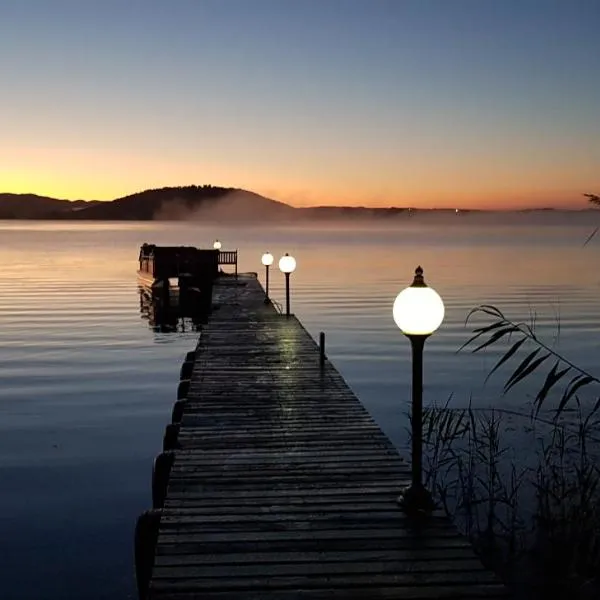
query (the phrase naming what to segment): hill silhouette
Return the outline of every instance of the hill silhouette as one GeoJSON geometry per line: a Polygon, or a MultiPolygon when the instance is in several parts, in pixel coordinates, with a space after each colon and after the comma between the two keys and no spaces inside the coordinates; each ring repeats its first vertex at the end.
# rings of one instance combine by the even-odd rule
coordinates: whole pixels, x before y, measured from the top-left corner
{"type": "Polygon", "coordinates": [[[224,219],[233,220],[261,220],[272,218],[283,218],[297,210],[287,204],[269,199],[249,191],[235,188],[227,188],[209,185],[191,185],[179,187],[167,187],[142,191],[110,201],[71,201],[29,194],[0,194],[0,219],[59,219],[82,220],[200,220],[224,219]]]}
{"type": "MultiPolygon", "coordinates": [[[[469,216],[482,218],[496,214],[531,215],[535,218],[546,214],[548,219],[559,219],[566,215],[584,214],[589,211],[598,212],[597,208],[571,210],[546,208],[501,211],[474,209],[396,207],[318,206],[297,208],[244,189],[204,185],[184,186],[149,189],[109,201],[85,200],[72,201],[31,194],[0,193],[0,219],[9,219],[134,221],[165,220],[247,222],[317,220],[321,221],[377,219],[411,218],[416,216],[443,219],[469,216]]],[[[589,200],[595,204],[600,204],[600,200],[589,200]]]]}
{"type": "Polygon", "coordinates": [[[52,219],[69,218],[70,215],[77,212],[83,208],[95,204],[95,201],[86,201],[80,200],[74,201],[70,201],[41,196],[34,194],[20,194],[0,193],[0,219],[52,219]]]}
{"type": "MultiPolygon", "coordinates": [[[[321,220],[383,218],[416,212],[416,209],[392,207],[382,208],[347,206],[319,206],[304,208],[296,208],[282,202],[267,198],[248,190],[207,185],[190,185],[177,187],[166,187],[146,190],[109,201],[69,201],[29,194],[0,194],[0,219],[59,219],[82,220],[152,220],[251,221],[316,219],[321,220]]],[[[442,208],[439,212],[454,212],[442,208]]]]}

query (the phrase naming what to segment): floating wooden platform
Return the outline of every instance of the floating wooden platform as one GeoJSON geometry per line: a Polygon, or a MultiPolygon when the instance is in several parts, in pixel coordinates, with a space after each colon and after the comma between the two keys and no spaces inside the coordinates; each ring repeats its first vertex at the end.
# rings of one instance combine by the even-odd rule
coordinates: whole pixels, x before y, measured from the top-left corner
{"type": "Polygon", "coordinates": [[[166,437],[166,448],[175,448],[160,461],[170,469],[166,491],[160,489],[161,476],[155,477],[155,504],[161,507],[152,573],[146,596],[152,600],[241,600],[487,598],[506,596],[506,590],[491,573],[485,571],[468,543],[439,512],[420,522],[411,521],[397,506],[399,492],[410,480],[409,468],[328,360],[321,369],[318,347],[296,317],[285,318],[263,302],[264,293],[255,277],[241,276],[237,282],[226,281],[213,287],[213,303],[218,305],[202,332],[193,361],[181,374],[191,374],[190,382],[180,386],[186,398],[176,405],[176,424],[166,437]]]}

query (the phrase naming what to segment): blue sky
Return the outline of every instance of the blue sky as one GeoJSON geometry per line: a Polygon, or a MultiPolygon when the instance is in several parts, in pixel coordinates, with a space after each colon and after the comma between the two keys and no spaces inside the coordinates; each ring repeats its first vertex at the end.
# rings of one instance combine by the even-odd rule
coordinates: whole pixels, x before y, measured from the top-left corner
{"type": "Polygon", "coordinates": [[[600,3],[596,0],[164,0],[0,0],[0,76],[2,95],[0,154],[0,191],[29,191],[63,197],[108,199],[148,187],[208,183],[244,187],[296,204],[349,204],[501,207],[579,204],[581,192],[600,189],[600,34],[600,3]]]}

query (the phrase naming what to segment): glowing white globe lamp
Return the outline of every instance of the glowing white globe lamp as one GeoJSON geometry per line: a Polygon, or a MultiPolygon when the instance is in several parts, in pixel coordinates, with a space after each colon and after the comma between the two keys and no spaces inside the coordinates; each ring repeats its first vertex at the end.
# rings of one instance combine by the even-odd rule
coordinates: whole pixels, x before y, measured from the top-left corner
{"type": "Polygon", "coordinates": [[[423,411],[423,350],[426,339],[439,328],[443,320],[445,311],[443,302],[439,294],[425,283],[422,269],[419,265],[415,271],[413,283],[399,293],[394,302],[392,311],[395,323],[411,342],[412,354],[412,392],[411,425],[412,448],[411,463],[411,485],[401,493],[399,501],[403,509],[407,514],[415,516],[430,513],[435,507],[433,498],[422,482],[423,411]]]}
{"type": "Polygon", "coordinates": [[[261,261],[262,263],[265,267],[268,267],[272,265],[274,261],[274,259],[273,255],[268,252],[267,252],[262,255],[261,261]]]}
{"type": "Polygon", "coordinates": [[[405,335],[430,335],[438,329],[443,320],[445,312],[443,301],[437,292],[425,284],[423,280],[422,270],[419,266],[416,271],[415,280],[412,285],[401,291],[396,298],[393,305],[393,317],[396,324],[405,335]]]}
{"type": "Polygon", "coordinates": [[[286,253],[279,261],[279,267],[280,271],[284,273],[286,280],[286,317],[290,317],[290,274],[294,272],[296,268],[296,262],[295,258],[286,253]]]}
{"type": "Polygon", "coordinates": [[[269,267],[273,264],[274,260],[273,255],[267,252],[262,255],[261,262],[265,267],[266,275],[265,298],[264,302],[267,304],[270,302],[269,295],[269,267]]]}
{"type": "Polygon", "coordinates": [[[279,261],[279,269],[285,274],[290,274],[294,272],[296,268],[296,262],[295,258],[286,253],[279,261]]]}
{"type": "Polygon", "coordinates": [[[213,248],[217,250],[220,250],[222,246],[221,242],[217,239],[216,239],[213,244],[213,248]]]}

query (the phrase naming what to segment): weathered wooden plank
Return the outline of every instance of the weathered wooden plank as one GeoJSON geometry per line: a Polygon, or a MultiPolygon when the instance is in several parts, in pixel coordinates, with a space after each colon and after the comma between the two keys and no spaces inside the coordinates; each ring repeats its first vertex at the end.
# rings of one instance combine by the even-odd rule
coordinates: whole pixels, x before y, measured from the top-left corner
{"type": "Polygon", "coordinates": [[[364,452],[340,452],[336,450],[325,450],[317,452],[311,452],[300,450],[285,452],[264,452],[256,451],[251,453],[234,451],[230,452],[224,452],[204,451],[200,453],[186,452],[182,451],[177,453],[178,464],[221,464],[225,462],[229,464],[241,464],[272,461],[280,463],[295,462],[310,463],[314,462],[321,463],[328,462],[362,464],[373,462],[390,461],[400,464],[405,464],[394,452],[376,451],[371,450],[364,452]]]}
{"type": "Polygon", "coordinates": [[[324,439],[318,436],[297,436],[289,435],[271,436],[232,438],[223,431],[220,435],[206,436],[201,438],[190,435],[183,427],[178,438],[189,448],[216,448],[239,447],[266,448],[273,447],[306,449],[323,448],[371,448],[390,448],[387,444],[381,443],[369,436],[363,436],[359,435],[352,437],[342,434],[324,439]]]}
{"type": "Polygon", "coordinates": [[[244,490],[238,495],[232,495],[230,491],[208,489],[198,493],[198,489],[206,487],[198,484],[189,487],[179,486],[178,492],[174,486],[170,491],[169,498],[179,497],[183,498],[199,496],[207,500],[223,500],[235,498],[236,500],[259,499],[278,501],[283,499],[302,498],[312,501],[320,499],[324,502],[336,501],[340,498],[348,498],[354,500],[368,497],[370,501],[373,496],[378,496],[388,501],[398,496],[398,489],[396,483],[386,486],[377,482],[373,484],[366,484],[358,486],[354,483],[345,485],[337,483],[332,487],[322,486],[315,488],[309,488],[298,486],[282,486],[278,489],[271,488],[266,490],[244,490]]]}
{"type": "MultiPolygon", "coordinates": [[[[311,533],[317,537],[324,533],[338,532],[353,533],[359,531],[370,531],[373,535],[373,539],[378,538],[380,532],[385,531],[391,526],[382,521],[377,522],[366,520],[345,522],[341,519],[319,520],[303,519],[296,519],[280,520],[275,518],[271,520],[250,518],[243,520],[220,515],[220,519],[214,518],[194,521],[191,517],[174,522],[161,524],[161,530],[166,535],[191,535],[198,534],[202,535],[217,534],[252,534],[261,536],[265,534],[276,533],[287,539],[286,533],[311,533]]],[[[451,537],[457,534],[454,529],[440,525],[432,528],[431,535],[435,529],[435,535],[451,537]]],[[[398,528],[402,527],[403,523],[393,523],[393,527],[398,528]]]]}
{"type": "Polygon", "coordinates": [[[365,477],[370,480],[376,475],[389,475],[395,477],[404,477],[407,473],[407,469],[402,464],[380,461],[382,462],[371,462],[366,468],[350,463],[319,463],[307,464],[299,463],[271,464],[262,462],[257,464],[244,464],[240,466],[224,463],[221,467],[213,465],[200,468],[196,465],[178,462],[171,470],[171,477],[176,478],[183,477],[188,478],[227,477],[237,476],[244,479],[277,477],[284,480],[292,477],[300,480],[305,477],[337,476],[344,479],[349,475],[355,477],[365,477]]]}
{"type": "Polygon", "coordinates": [[[268,433],[264,431],[264,426],[249,426],[235,428],[235,433],[224,427],[196,426],[184,415],[181,423],[187,428],[181,432],[183,437],[189,437],[194,436],[209,439],[213,437],[222,437],[223,432],[227,432],[228,439],[236,441],[241,439],[266,440],[277,438],[319,439],[323,435],[327,435],[328,439],[346,438],[355,439],[361,439],[366,438],[370,440],[378,436],[378,429],[372,424],[357,424],[345,427],[342,431],[339,426],[325,424],[315,425],[309,428],[302,427],[295,427],[292,423],[288,426],[278,420],[274,421],[268,433]]]}
{"type": "MultiPolygon", "coordinates": [[[[215,490],[238,486],[243,491],[249,490],[288,489],[301,490],[306,494],[320,487],[332,484],[331,477],[326,475],[306,477],[299,479],[292,476],[285,478],[275,479],[266,477],[261,479],[257,478],[251,481],[246,479],[241,482],[239,478],[222,476],[216,479],[188,478],[178,478],[171,476],[169,486],[182,486],[187,482],[190,488],[195,485],[199,489],[208,489],[212,486],[215,490]]],[[[361,477],[349,476],[346,481],[351,480],[355,483],[358,481],[366,483],[384,483],[393,484],[396,480],[406,484],[408,479],[399,479],[395,477],[376,474],[370,477],[366,475],[361,477]]]]}
{"type": "Polygon", "coordinates": [[[359,585],[374,587],[378,585],[385,586],[414,586],[423,585],[425,578],[429,585],[448,585],[453,586],[460,585],[487,584],[494,583],[494,577],[489,573],[481,569],[477,571],[434,573],[395,573],[387,574],[373,573],[359,574],[349,573],[341,575],[334,574],[322,576],[318,575],[294,576],[280,576],[274,573],[260,577],[230,577],[225,582],[221,579],[208,577],[198,578],[194,577],[186,578],[161,578],[153,577],[153,585],[154,589],[184,590],[199,589],[207,591],[223,589],[237,589],[241,591],[254,588],[300,589],[304,588],[329,586],[352,587],[359,585]]]}
{"type": "Polygon", "coordinates": [[[469,549],[461,548],[399,549],[328,552],[265,552],[243,553],[199,554],[177,555],[169,554],[157,554],[155,564],[159,566],[204,565],[231,565],[285,563],[317,563],[338,562],[347,563],[355,561],[366,562],[374,561],[379,562],[399,561],[403,562],[424,561],[472,561],[473,557],[469,549]]]}
{"type": "MultiPolygon", "coordinates": [[[[341,529],[348,531],[353,528],[389,528],[407,526],[407,519],[397,510],[360,512],[348,511],[327,511],[315,509],[311,512],[302,514],[294,512],[242,514],[233,513],[219,514],[199,514],[193,510],[186,512],[179,510],[176,515],[164,514],[161,520],[161,528],[165,531],[170,528],[181,529],[192,532],[196,529],[200,531],[206,531],[211,523],[216,523],[223,527],[227,523],[232,523],[238,526],[249,524],[258,528],[263,524],[275,524],[279,530],[292,526],[305,530],[314,529],[341,529]]],[[[452,528],[441,521],[435,524],[453,532],[452,528]]]]}
{"type": "Polygon", "coordinates": [[[301,514],[307,513],[314,514],[325,510],[327,514],[348,512],[358,515],[364,512],[371,514],[393,512],[395,518],[405,519],[403,514],[398,511],[398,504],[389,501],[365,502],[355,498],[352,502],[333,503],[309,504],[292,504],[282,505],[271,502],[260,505],[253,504],[245,506],[239,502],[232,505],[207,503],[201,498],[194,500],[189,499],[175,504],[172,502],[165,507],[164,514],[168,517],[170,510],[176,511],[177,516],[190,514],[199,515],[207,514],[214,515],[221,514],[252,515],[268,513],[277,514],[293,514],[299,518],[301,514]]]}
{"type": "Polygon", "coordinates": [[[461,549],[469,552],[473,556],[472,548],[466,540],[455,535],[442,538],[423,535],[419,536],[394,538],[374,538],[370,537],[326,540],[305,538],[292,540],[280,539],[274,539],[246,541],[238,541],[234,538],[218,541],[206,541],[201,535],[195,534],[195,537],[185,539],[180,536],[173,536],[166,539],[159,539],[159,543],[156,547],[156,554],[175,554],[180,555],[228,553],[284,552],[320,552],[335,553],[344,551],[351,547],[355,552],[372,551],[397,550],[410,550],[416,547],[424,549],[461,549]]]}
{"type": "Polygon", "coordinates": [[[397,544],[400,539],[420,540],[425,534],[430,537],[441,538],[448,537],[453,540],[457,537],[455,530],[451,527],[433,528],[414,530],[404,527],[373,529],[337,529],[314,531],[310,530],[302,531],[274,531],[235,533],[227,532],[223,533],[215,532],[205,533],[202,526],[198,526],[196,531],[188,525],[178,530],[161,529],[158,544],[165,543],[186,543],[200,542],[208,544],[212,542],[219,543],[225,542],[254,543],[284,541],[287,545],[291,542],[317,541],[322,543],[328,540],[359,541],[365,541],[369,543],[376,541],[391,540],[397,544]],[[431,535],[435,532],[435,536],[431,535]]]}
{"type": "MultiPolygon", "coordinates": [[[[229,579],[235,577],[270,577],[275,574],[279,577],[302,577],[346,575],[350,573],[356,577],[367,574],[380,575],[388,574],[393,575],[422,573],[442,579],[444,574],[457,575],[464,572],[467,577],[471,574],[481,582],[481,563],[474,557],[449,560],[442,559],[406,560],[390,560],[364,561],[359,557],[353,560],[336,562],[314,560],[310,562],[297,562],[289,563],[276,561],[266,564],[254,564],[236,563],[224,565],[208,564],[173,564],[169,565],[155,564],[153,575],[155,579],[224,578],[229,579]]],[[[493,576],[486,573],[483,581],[493,581],[493,576]]]]}
{"type": "Polygon", "coordinates": [[[173,497],[166,502],[164,508],[176,510],[193,509],[202,512],[234,510],[241,514],[257,511],[271,511],[306,512],[322,506],[339,510],[352,510],[355,505],[357,511],[386,509],[391,510],[397,510],[398,506],[396,502],[388,499],[382,499],[377,496],[373,499],[363,496],[352,495],[348,496],[337,496],[333,498],[322,498],[308,499],[305,494],[300,493],[295,496],[281,498],[266,496],[262,498],[247,498],[243,496],[224,497],[220,499],[204,498],[203,493],[195,495],[191,494],[179,495],[173,494],[173,497]]]}
{"type": "Polygon", "coordinates": [[[409,470],[402,464],[392,461],[378,460],[366,461],[361,465],[357,465],[349,461],[302,462],[296,461],[282,461],[274,462],[262,461],[246,462],[224,461],[220,464],[214,461],[206,462],[189,460],[191,461],[179,461],[174,469],[174,476],[198,476],[205,477],[215,474],[219,476],[225,474],[229,476],[236,475],[252,477],[261,476],[267,476],[272,477],[280,475],[324,474],[324,473],[344,475],[348,473],[358,474],[378,472],[399,474],[403,477],[409,474],[409,470]]]}
{"type": "MultiPolygon", "coordinates": [[[[244,591],[243,600],[416,600],[455,599],[484,600],[490,598],[506,598],[507,592],[503,586],[496,584],[488,584],[464,586],[442,586],[434,584],[423,586],[400,587],[370,586],[366,583],[360,586],[355,584],[353,588],[327,586],[311,589],[257,589],[244,591]]],[[[150,600],[161,600],[167,598],[171,600],[198,600],[198,591],[151,590],[150,600]]],[[[202,600],[241,600],[238,589],[228,591],[204,591],[201,595],[202,600]]]]}

